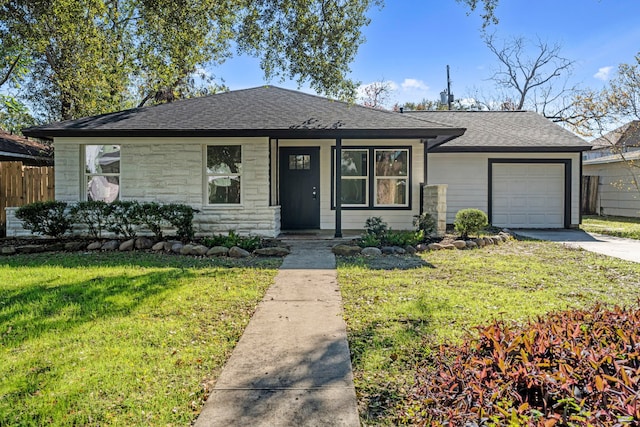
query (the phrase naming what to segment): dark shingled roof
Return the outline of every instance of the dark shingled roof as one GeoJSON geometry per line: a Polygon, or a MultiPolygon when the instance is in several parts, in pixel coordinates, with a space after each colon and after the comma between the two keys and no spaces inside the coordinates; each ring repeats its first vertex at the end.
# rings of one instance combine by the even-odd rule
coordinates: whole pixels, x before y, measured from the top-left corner
{"type": "Polygon", "coordinates": [[[535,112],[519,111],[410,111],[403,114],[426,120],[456,127],[463,127],[467,129],[464,135],[434,149],[433,152],[462,152],[487,151],[491,152],[510,151],[527,151],[532,152],[541,151],[585,151],[591,148],[590,144],[572,133],[547,119],[535,112]]]}
{"type": "Polygon", "coordinates": [[[139,108],[108,114],[46,125],[22,130],[26,135],[50,138],[61,136],[265,136],[280,138],[436,138],[432,143],[440,143],[464,133],[463,129],[422,120],[392,112],[379,110],[332,100],[300,92],[269,86],[265,86],[247,89],[176,101],[171,103],[139,108]]]}
{"type": "Polygon", "coordinates": [[[53,161],[53,150],[51,146],[17,135],[9,133],[0,129],[0,160],[9,161],[21,161],[27,164],[51,164],[53,161]]]}

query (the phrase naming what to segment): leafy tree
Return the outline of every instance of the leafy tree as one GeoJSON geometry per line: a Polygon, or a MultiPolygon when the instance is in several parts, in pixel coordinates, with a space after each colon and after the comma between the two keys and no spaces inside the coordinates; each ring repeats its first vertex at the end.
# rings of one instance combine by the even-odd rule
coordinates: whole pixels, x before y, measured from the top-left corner
{"type": "MultiPolygon", "coordinates": [[[[5,0],[0,3],[0,35],[2,39],[2,53],[8,53],[0,64],[0,82],[24,79],[26,83],[21,94],[41,117],[50,120],[68,119],[197,95],[219,90],[220,86],[199,78],[200,71],[207,67],[219,65],[236,51],[257,56],[267,79],[288,77],[297,80],[299,84],[307,83],[318,92],[336,98],[353,99],[357,84],[349,78],[349,66],[363,41],[362,28],[369,23],[368,11],[383,4],[381,0],[59,0],[5,0]]],[[[482,5],[485,25],[495,21],[494,10],[498,0],[456,0],[474,11],[482,5]]]]}

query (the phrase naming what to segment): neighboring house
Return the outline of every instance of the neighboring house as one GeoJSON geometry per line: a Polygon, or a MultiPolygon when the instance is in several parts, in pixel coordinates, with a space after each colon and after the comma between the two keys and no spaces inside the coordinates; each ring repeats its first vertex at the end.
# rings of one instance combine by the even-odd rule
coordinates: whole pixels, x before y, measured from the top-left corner
{"type": "Polygon", "coordinates": [[[634,120],[596,139],[592,143],[592,149],[583,153],[583,160],[589,160],[613,155],[623,153],[640,150],[640,120],[634,120]]]}
{"type": "Polygon", "coordinates": [[[584,161],[583,168],[583,175],[597,177],[598,185],[595,202],[595,213],[602,215],[610,215],[628,217],[640,217],[640,150],[621,154],[615,154],[584,161]]]}
{"type": "Polygon", "coordinates": [[[394,229],[412,229],[412,219],[430,203],[432,193],[424,192],[422,184],[448,184],[447,219],[451,223],[458,209],[473,207],[487,211],[494,225],[516,227],[569,227],[579,225],[581,151],[590,148],[584,141],[534,113],[516,112],[494,113],[398,113],[377,110],[276,87],[258,87],[31,128],[24,131],[29,136],[53,139],[56,151],[56,199],[71,202],[95,198],[187,203],[199,210],[195,225],[201,234],[230,230],[276,237],[282,230],[328,229],[340,236],[343,229],[362,229],[367,217],[380,216],[394,229]],[[336,194],[340,194],[342,203],[336,203],[336,194]]]}
{"type": "Polygon", "coordinates": [[[49,145],[7,132],[0,129],[0,162],[11,161],[19,161],[28,166],[48,166],[53,164],[53,148],[49,145]]]}

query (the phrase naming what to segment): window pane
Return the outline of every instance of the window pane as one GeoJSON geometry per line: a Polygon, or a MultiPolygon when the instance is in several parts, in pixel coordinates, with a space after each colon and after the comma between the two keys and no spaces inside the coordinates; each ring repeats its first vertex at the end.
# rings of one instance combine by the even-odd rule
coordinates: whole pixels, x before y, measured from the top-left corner
{"type": "Polygon", "coordinates": [[[119,176],[92,176],[87,178],[87,200],[103,201],[109,203],[119,199],[119,176]]]}
{"type": "Polygon", "coordinates": [[[240,204],[240,176],[214,176],[208,178],[208,200],[210,204],[240,204]]]}
{"type": "Polygon", "coordinates": [[[365,205],[367,202],[367,183],[365,179],[341,179],[341,190],[342,196],[341,198],[342,204],[351,205],[349,204],[358,205],[365,205]]]}
{"type": "Polygon", "coordinates": [[[367,163],[367,151],[361,150],[342,150],[341,169],[342,176],[367,176],[368,172],[367,163]]]}
{"type": "Polygon", "coordinates": [[[120,173],[120,145],[87,145],[85,148],[85,169],[87,173],[96,174],[120,173]]]}
{"type": "Polygon", "coordinates": [[[289,170],[310,170],[310,155],[289,155],[289,170]]]}
{"type": "Polygon", "coordinates": [[[376,150],[376,176],[407,176],[407,166],[408,150],[376,150]]]}
{"type": "Polygon", "coordinates": [[[207,146],[207,174],[230,174],[241,173],[241,146],[237,145],[231,146],[207,146]]]}
{"type": "Polygon", "coordinates": [[[386,178],[384,179],[378,179],[376,185],[376,205],[407,205],[407,179],[402,179],[386,178]]]}

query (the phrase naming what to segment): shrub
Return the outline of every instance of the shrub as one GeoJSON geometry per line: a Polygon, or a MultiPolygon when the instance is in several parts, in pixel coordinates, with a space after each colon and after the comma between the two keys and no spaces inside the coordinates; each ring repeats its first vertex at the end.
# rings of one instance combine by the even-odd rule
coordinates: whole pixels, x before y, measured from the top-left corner
{"type": "Polygon", "coordinates": [[[184,241],[188,241],[193,239],[195,233],[193,227],[194,212],[198,212],[190,206],[182,204],[174,204],[168,204],[163,206],[163,218],[172,226],[176,228],[176,237],[184,241]]]}
{"type": "Polygon", "coordinates": [[[262,245],[262,239],[258,236],[241,236],[233,230],[229,231],[227,236],[221,235],[217,235],[203,239],[204,244],[207,246],[224,246],[230,248],[234,246],[237,246],[248,251],[252,251],[261,247],[262,245]]]}
{"type": "Polygon", "coordinates": [[[141,206],[139,202],[135,201],[123,201],[120,200],[110,203],[110,214],[107,218],[106,226],[108,230],[114,233],[118,236],[122,236],[125,238],[132,238],[136,236],[138,226],[141,225],[141,206]]]}
{"type": "Polygon", "coordinates": [[[471,234],[476,234],[488,225],[488,217],[484,212],[478,209],[464,209],[457,212],[454,223],[455,230],[462,235],[463,238],[467,238],[471,234]]]}
{"type": "Polygon", "coordinates": [[[609,310],[597,305],[593,310],[569,311],[550,314],[522,328],[512,327],[501,321],[478,329],[479,337],[468,340],[458,347],[442,346],[427,363],[418,368],[416,384],[402,412],[401,422],[424,425],[490,425],[503,426],[518,425],[561,426],[584,425],[636,425],[640,420],[640,397],[637,392],[640,387],[640,309],[626,309],[617,307],[609,310]]]}
{"type": "Polygon", "coordinates": [[[385,235],[381,243],[391,246],[398,246],[403,247],[409,245],[415,245],[420,242],[422,235],[423,234],[415,232],[409,231],[397,231],[389,230],[385,235]]]}
{"type": "Polygon", "coordinates": [[[368,217],[365,222],[365,233],[367,234],[376,236],[378,239],[382,240],[387,232],[388,231],[388,227],[387,223],[383,221],[381,217],[368,217]]]}
{"type": "Polygon", "coordinates": [[[363,248],[368,247],[378,247],[382,244],[380,240],[376,235],[372,234],[364,234],[360,239],[358,242],[358,245],[363,248]]]}
{"type": "Polygon", "coordinates": [[[73,223],[82,224],[86,226],[91,237],[98,238],[102,238],[102,233],[106,227],[109,221],[109,217],[111,213],[111,205],[103,201],[83,201],[78,203],[70,209],[70,213],[73,223]]]}
{"type": "Polygon", "coordinates": [[[47,201],[43,202],[36,202],[25,205],[16,210],[16,217],[22,221],[24,228],[36,233],[52,237],[60,237],[70,230],[72,225],[71,217],[66,213],[67,203],[60,201],[47,201]]]}
{"type": "Polygon", "coordinates": [[[161,240],[163,236],[162,227],[168,223],[164,216],[165,207],[155,202],[148,202],[140,204],[139,215],[139,223],[149,229],[154,235],[157,240],[161,240]]]}
{"type": "Polygon", "coordinates": [[[431,236],[436,230],[437,224],[435,218],[431,214],[427,213],[423,213],[413,217],[413,224],[417,232],[421,232],[424,238],[431,236]]]}

